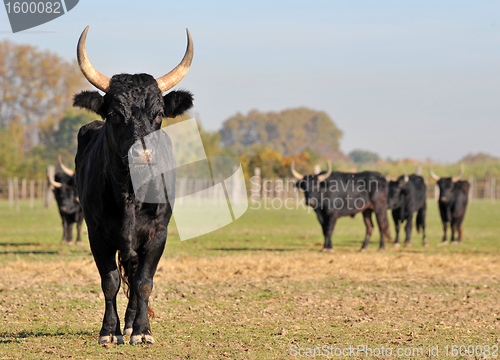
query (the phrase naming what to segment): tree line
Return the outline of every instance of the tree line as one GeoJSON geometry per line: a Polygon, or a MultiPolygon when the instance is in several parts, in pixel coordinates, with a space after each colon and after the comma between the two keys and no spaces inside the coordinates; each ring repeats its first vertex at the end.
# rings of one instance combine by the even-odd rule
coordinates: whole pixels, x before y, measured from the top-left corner
{"type": "MultiPolygon", "coordinates": [[[[77,134],[80,127],[96,119],[95,115],[71,107],[73,94],[88,87],[88,83],[81,74],[76,62],[69,62],[49,51],[41,51],[29,45],[18,45],[5,40],[0,42],[0,178],[13,177],[44,178],[47,166],[56,163],[59,154],[69,167],[73,167],[77,144],[77,134]]],[[[233,156],[239,158],[247,177],[252,175],[256,167],[260,167],[262,176],[268,178],[290,176],[290,166],[293,161],[297,170],[302,173],[312,173],[314,165],[321,164],[325,169],[327,160],[333,161],[334,170],[347,171],[378,170],[393,177],[405,170],[413,174],[417,165],[410,160],[406,162],[382,161],[376,153],[365,150],[354,150],[346,157],[339,148],[343,133],[326,113],[302,107],[276,112],[261,112],[255,109],[246,114],[238,113],[224,121],[220,130],[215,132],[207,132],[199,125],[200,134],[208,156],[233,156]]],[[[466,176],[484,177],[487,172],[500,177],[500,159],[484,154],[475,154],[462,159],[467,163],[466,176]]],[[[191,113],[175,119],[164,119],[163,126],[191,118],[191,113]]],[[[436,169],[445,175],[454,171],[457,164],[445,167],[437,165],[436,169]]]]}

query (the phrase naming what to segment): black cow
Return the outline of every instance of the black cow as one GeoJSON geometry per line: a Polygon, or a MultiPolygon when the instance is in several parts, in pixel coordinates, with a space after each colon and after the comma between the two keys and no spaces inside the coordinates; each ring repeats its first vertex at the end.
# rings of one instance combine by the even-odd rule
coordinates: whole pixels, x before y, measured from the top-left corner
{"type": "Polygon", "coordinates": [[[74,171],[67,168],[63,165],[61,160],[59,157],[59,163],[64,172],[55,174],[54,181],[50,176],[48,177],[50,182],[53,187],[53,191],[58,207],[59,212],[62,220],[63,230],[62,244],[73,245],[73,239],[72,234],[73,224],[77,223],[77,235],[76,244],[81,246],[81,229],[83,221],[83,210],[81,206],[76,192],[74,171]]]}
{"type": "Polygon", "coordinates": [[[366,235],[361,250],[365,250],[367,246],[373,230],[372,213],[375,212],[380,232],[380,250],[385,248],[385,235],[390,239],[387,216],[387,181],[380,173],[367,171],[359,173],[352,173],[332,172],[330,162],[328,172],[317,175],[301,175],[294,168],[293,162],[291,170],[294,177],[298,180],[296,186],[304,192],[306,204],[312,207],[315,211],[323,230],[324,238],[324,250],[332,250],[332,243],[331,239],[337,219],[344,216],[354,216],[357,212],[362,212],[366,229],[366,235]]]}
{"type": "MultiPolygon", "coordinates": [[[[138,141],[143,142],[145,136],[159,130],[164,117],[176,117],[191,108],[193,100],[192,94],[186,91],[173,91],[164,96],[161,94],[177,84],[186,74],[192,61],[193,51],[191,36],[187,31],[188,45],[184,57],[180,64],[169,73],[157,79],[147,74],[121,74],[108,78],[93,68],[86,55],[85,44],[88,27],[83,31],[78,44],[78,60],[81,71],[89,82],[105,93],[103,97],[96,91],[83,91],[74,97],[74,106],[88,109],[101,116],[104,121],[95,121],[82,127],[78,134],[78,148],[76,158],[76,178],[77,188],[88,228],[91,249],[100,274],[105,301],[105,312],[99,340],[101,344],[111,343],[124,344],[117,311],[116,298],[122,277],[129,287],[129,300],[125,316],[124,335],[131,335],[129,344],[154,343],[148,316],[151,311],[148,305],[153,285],[153,278],[166,242],[168,226],[173,210],[169,200],[165,203],[143,203],[134,193],[130,174],[128,152],[132,145],[138,141]],[[120,271],[116,261],[117,251],[120,271]]],[[[149,161],[149,155],[145,152],[133,154],[140,162],[145,159],[149,161]]]]}
{"type": "Polygon", "coordinates": [[[461,164],[460,174],[453,177],[441,178],[434,173],[431,165],[429,169],[431,177],[436,180],[440,191],[438,204],[443,225],[444,233],[442,244],[447,244],[447,231],[448,223],[450,223],[452,232],[451,241],[453,244],[461,243],[463,233],[462,224],[465,214],[468,201],[468,194],[470,186],[468,181],[459,181],[464,172],[464,166],[461,164]],[[454,233],[458,232],[458,238],[457,240],[454,233]]]}
{"type": "Polygon", "coordinates": [[[411,245],[411,236],[413,216],[417,211],[416,222],[417,231],[423,230],[423,245],[428,246],[425,230],[426,204],[426,185],[422,176],[414,174],[407,176],[406,174],[401,176],[395,181],[389,181],[388,200],[389,209],[392,209],[392,215],[394,220],[396,232],[395,246],[399,246],[399,234],[400,224],[406,221],[405,229],[406,233],[405,246],[411,245]]]}

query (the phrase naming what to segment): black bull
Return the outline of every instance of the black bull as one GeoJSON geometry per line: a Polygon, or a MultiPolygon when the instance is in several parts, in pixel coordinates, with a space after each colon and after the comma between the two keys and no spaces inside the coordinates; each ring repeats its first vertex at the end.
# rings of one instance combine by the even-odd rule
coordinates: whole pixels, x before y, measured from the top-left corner
{"type": "Polygon", "coordinates": [[[306,204],[313,208],[322,227],[324,238],[324,250],[332,249],[332,236],[336,222],[341,216],[353,216],[360,211],[363,215],[366,228],[366,235],[361,250],[366,249],[373,230],[372,213],[375,213],[380,232],[380,249],[385,249],[385,235],[390,239],[388,226],[387,211],[387,181],[379,172],[367,172],[353,173],[332,172],[323,182],[320,175],[307,175],[297,181],[296,186],[304,192],[306,204]]]}
{"type": "MultiPolygon", "coordinates": [[[[105,313],[98,343],[110,343],[123,344],[123,340],[116,302],[122,276],[125,282],[129,284],[129,300],[125,315],[124,334],[131,335],[130,344],[153,343],[149,320],[149,299],[153,286],[153,278],[166,243],[167,229],[173,210],[168,200],[164,203],[148,203],[140,201],[134,193],[127,156],[132,144],[143,141],[144,137],[160,129],[163,117],[176,117],[192,107],[193,96],[187,91],[173,91],[164,96],[161,94],[178,83],[188,71],[193,55],[192,41],[188,31],[188,47],[181,63],[168,74],[158,79],[146,74],[130,75],[126,74],[116,75],[110,79],[96,71],[88,61],[85,51],[86,28],[82,34],[78,46],[78,61],[82,72],[91,83],[105,93],[103,97],[96,91],[85,91],[75,96],[73,105],[90,110],[101,116],[105,122],[97,120],[82,127],[78,134],[78,148],[76,158],[76,178],[77,188],[88,228],[90,246],[101,277],[101,282],[105,300],[105,313]],[[122,274],[116,262],[117,251],[122,274]]],[[[139,160],[149,160],[149,154],[136,154],[139,160]]]]}
{"type": "Polygon", "coordinates": [[[411,245],[411,237],[413,216],[415,212],[417,213],[416,220],[417,231],[423,229],[423,245],[427,247],[427,242],[425,229],[426,225],[425,221],[426,215],[426,185],[423,177],[413,174],[408,177],[404,176],[400,176],[396,181],[389,181],[388,199],[389,209],[392,209],[392,214],[395,224],[396,234],[395,245],[399,245],[399,236],[400,224],[406,221],[405,232],[406,230],[405,246],[411,245]]]}
{"type": "Polygon", "coordinates": [[[78,245],[82,244],[81,237],[81,230],[83,219],[83,210],[79,202],[75,186],[75,177],[64,173],[57,173],[55,176],[55,181],[51,182],[54,186],[53,191],[54,195],[62,221],[63,231],[62,243],[70,245],[72,244],[72,232],[73,224],[77,223],[77,235],[76,242],[78,245]]]}
{"type": "Polygon", "coordinates": [[[459,243],[462,241],[463,233],[462,225],[465,214],[468,201],[468,195],[470,184],[466,181],[454,181],[450,178],[441,178],[437,184],[440,190],[440,195],[438,204],[443,225],[444,234],[442,241],[446,243],[447,239],[447,228],[449,223],[452,231],[451,242],[457,241],[459,243]],[[456,238],[456,234],[458,234],[458,239],[456,238]]]}
{"type": "Polygon", "coordinates": [[[463,235],[462,225],[465,215],[466,209],[468,202],[468,196],[470,185],[467,181],[463,181],[459,180],[464,172],[464,165],[461,164],[460,172],[457,176],[441,178],[434,173],[431,167],[429,168],[431,177],[436,180],[440,191],[438,204],[443,225],[444,234],[442,241],[443,245],[447,243],[447,230],[448,224],[450,224],[452,233],[451,240],[452,243],[461,243],[463,235]],[[456,233],[458,233],[458,240],[456,237],[456,233]]]}

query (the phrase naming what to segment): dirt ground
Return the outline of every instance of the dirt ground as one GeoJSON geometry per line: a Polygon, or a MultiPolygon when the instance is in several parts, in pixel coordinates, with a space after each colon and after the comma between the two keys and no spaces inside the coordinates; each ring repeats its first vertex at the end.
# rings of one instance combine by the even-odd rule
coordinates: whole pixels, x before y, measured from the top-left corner
{"type": "MultiPolygon", "coordinates": [[[[493,283],[500,282],[500,263],[497,256],[492,256],[460,254],[430,255],[406,253],[327,253],[304,252],[299,254],[276,255],[267,253],[255,255],[240,255],[202,258],[190,257],[161,259],[155,278],[155,283],[172,283],[183,281],[195,284],[203,284],[219,281],[233,283],[269,281],[280,279],[299,281],[334,277],[351,281],[392,281],[421,282],[480,283],[484,282],[493,283]]],[[[20,260],[0,266],[2,278],[0,283],[2,287],[29,285],[35,283],[39,285],[60,284],[85,285],[98,285],[100,281],[93,259],[65,262],[28,262],[20,260]]]]}
{"type": "MultiPolygon", "coordinates": [[[[125,356],[141,358],[242,358],[269,359],[292,358],[293,350],[320,347],[324,345],[344,347],[351,345],[367,344],[371,346],[427,348],[438,345],[443,359],[445,345],[499,346],[500,340],[500,263],[495,256],[457,254],[443,255],[425,255],[393,251],[382,253],[322,253],[308,252],[288,254],[263,253],[201,258],[189,257],[161,259],[155,281],[155,287],[151,300],[156,316],[150,321],[157,344],[148,349],[126,345],[112,349],[103,349],[96,346],[103,308],[103,297],[99,287],[100,281],[92,259],[64,262],[28,262],[19,260],[0,266],[0,311],[3,315],[0,343],[6,355],[0,358],[113,358],[125,356]]],[[[119,293],[120,316],[124,313],[126,302],[124,295],[119,293]]]]}

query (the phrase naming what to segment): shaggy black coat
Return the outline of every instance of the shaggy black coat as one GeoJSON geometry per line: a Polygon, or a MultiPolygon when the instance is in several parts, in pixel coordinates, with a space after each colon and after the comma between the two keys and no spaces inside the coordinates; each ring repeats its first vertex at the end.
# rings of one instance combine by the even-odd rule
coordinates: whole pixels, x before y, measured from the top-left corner
{"type": "Polygon", "coordinates": [[[389,181],[388,199],[389,209],[392,209],[392,214],[395,225],[396,233],[395,245],[399,245],[399,235],[400,225],[406,220],[405,232],[406,230],[405,246],[411,245],[411,237],[413,216],[415,212],[417,213],[416,220],[417,231],[423,230],[423,246],[427,245],[427,242],[425,229],[426,225],[425,221],[426,215],[426,185],[423,177],[413,174],[408,177],[408,182],[405,183],[404,175],[400,176],[396,181],[389,181]]]}
{"type": "Polygon", "coordinates": [[[101,277],[106,306],[103,323],[100,333],[102,340],[109,335],[120,343],[122,333],[116,307],[116,298],[120,285],[120,273],[116,261],[117,251],[125,282],[129,284],[129,301],[125,316],[125,333],[139,336],[151,335],[148,300],[153,287],[153,277],[166,242],[168,226],[173,210],[169,202],[157,204],[140,202],[135,196],[131,180],[127,153],[132,145],[146,136],[160,129],[162,118],[180,115],[192,107],[193,95],[186,91],[173,91],[163,97],[155,79],[147,74],[128,75],[122,74],[112,77],[108,92],[103,97],[96,91],[84,91],[74,96],[74,106],[88,109],[101,116],[106,121],[95,121],[82,127],[78,134],[78,149],[76,157],[76,184],[89,232],[89,239],[93,255],[101,277]]]}
{"type": "Polygon", "coordinates": [[[444,234],[442,240],[445,244],[447,240],[447,228],[449,222],[452,231],[451,242],[457,241],[459,244],[462,240],[463,232],[462,225],[468,202],[468,196],[470,185],[468,181],[459,181],[453,182],[451,178],[440,178],[437,183],[439,187],[440,192],[438,204],[443,225],[444,234]],[[456,237],[456,233],[458,233],[458,240],[456,237]]]}
{"type": "Polygon", "coordinates": [[[57,173],[55,176],[55,181],[61,183],[61,187],[53,189],[54,196],[57,203],[59,212],[62,220],[63,230],[62,244],[72,244],[73,239],[72,234],[73,224],[77,223],[77,236],[76,243],[81,245],[81,229],[83,221],[83,210],[79,202],[75,186],[75,176],[70,176],[64,173],[57,173]]]}
{"type": "Polygon", "coordinates": [[[372,213],[375,212],[381,235],[380,240],[380,249],[385,248],[385,235],[389,238],[387,214],[387,181],[380,173],[367,171],[359,173],[350,173],[334,172],[325,180],[319,183],[317,175],[307,175],[295,185],[304,192],[306,204],[313,208],[322,227],[324,238],[324,249],[332,249],[331,239],[337,219],[344,216],[353,216],[360,211],[363,215],[366,228],[366,235],[361,250],[366,249],[373,230],[372,213]]]}

